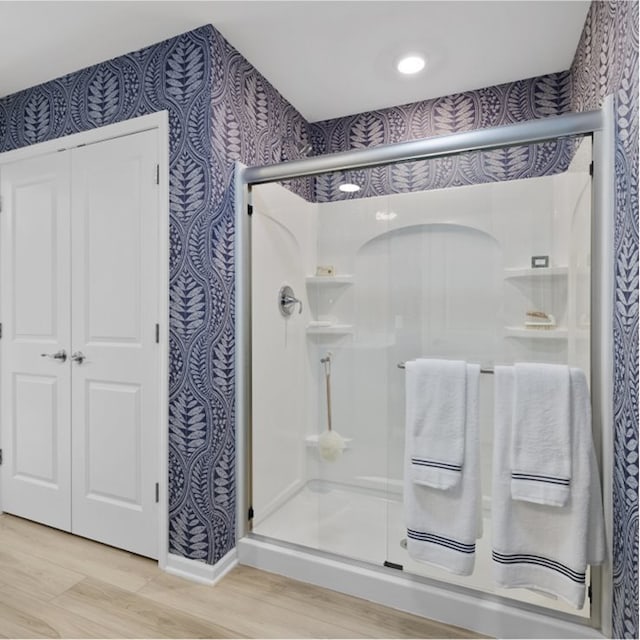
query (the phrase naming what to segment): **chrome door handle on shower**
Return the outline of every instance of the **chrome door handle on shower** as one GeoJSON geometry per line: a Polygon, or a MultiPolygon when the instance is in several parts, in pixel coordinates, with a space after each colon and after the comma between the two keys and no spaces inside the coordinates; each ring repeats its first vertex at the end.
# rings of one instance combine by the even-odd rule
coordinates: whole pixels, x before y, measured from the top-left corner
{"type": "Polygon", "coordinates": [[[45,357],[58,360],[65,362],[67,358],[66,350],[62,349],[52,354],[43,353],[42,352],[41,357],[45,357]]]}
{"type": "Polygon", "coordinates": [[[76,351],[71,355],[71,359],[81,365],[86,358],[86,356],[80,351],[76,351]]]}

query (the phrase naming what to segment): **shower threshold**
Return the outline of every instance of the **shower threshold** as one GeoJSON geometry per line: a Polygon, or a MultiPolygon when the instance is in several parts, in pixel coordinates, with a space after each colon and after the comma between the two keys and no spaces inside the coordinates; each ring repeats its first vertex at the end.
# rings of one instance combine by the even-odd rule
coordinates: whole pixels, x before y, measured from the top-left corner
{"type": "Polygon", "coordinates": [[[391,566],[402,569],[402,575],[415,579],[425,578],[477,592],[480,597],[495,596],[538,608],[543,606],[546,611],[569,615],[573,620],[581,618],[586,622],[590,616],[588,603],[578,612],[563,601],[547,597],[540,593],[522,589],[500,589],[493,583],[491,561],[491,529],[490,498],[485,495],[483,503],[483,534],[477,543],[476,564],[472,576],[458,576],[436,567],[415,561],[409,556],[404,543],[406,536],[400,480],[377,477],[359,477],[356,484],[337,483],[320,479],[312,479],[266,517],[260,518],[259,510],[253,524],[253,533],[266,540],[283,542],[309,552],[324,552],[348,561],[353,561],[376,567],[391,566]]]}

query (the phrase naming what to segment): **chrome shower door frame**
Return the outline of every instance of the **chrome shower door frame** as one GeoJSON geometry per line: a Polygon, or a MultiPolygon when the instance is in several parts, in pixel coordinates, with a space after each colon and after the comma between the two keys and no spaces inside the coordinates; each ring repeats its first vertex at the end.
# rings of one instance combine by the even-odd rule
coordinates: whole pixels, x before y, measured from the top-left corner
{"type": "MultiPolygon", "coordinates": [[[[251,167],[236,163],[235,180],[236,227],[236,473],[237,541],[251,532],[251,432],[252,422],[251,229],[251,186],[330,172],[367,168],[386,164],[447,156],[454,154],[528,144],[572,135],[593,134],[593,166],[591,233],[591,359],[591,388],[596,452],[600,463],[606,529],[607,555],[605,564],[592,570],[593,597],[589,625],[609,637],[611,633],[612,593],[612,538],[613,418],[613,316],[614,294],[613,268],[614,262],[614,174],[615,116],[611,95],[598,111],[568,114],[515,124],[308,158],[274,165],[251,167]]],[[[571,620],[586,627],[577,617],[557,614],[558,620],[571,620]]],[[[516,608],[516,601],[503,599],[516,608]]],[[[491,629],[477,630],[491,634],[491,629]]],[[[557,615],[547,610],[549,616],[557,615]]]]}

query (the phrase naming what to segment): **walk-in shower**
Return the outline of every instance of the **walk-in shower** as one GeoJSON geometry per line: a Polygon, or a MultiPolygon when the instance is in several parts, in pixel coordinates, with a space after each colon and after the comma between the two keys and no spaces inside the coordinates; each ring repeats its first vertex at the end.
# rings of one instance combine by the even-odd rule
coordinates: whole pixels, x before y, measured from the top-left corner
{"type": "Polygon", "coordinates": [[[593,188],[594,158],[598,181],[606,175],[606,137],[601,132],[602,113],[567,116],[516,126],[244,170],[239,185],[239,406],[239,560],[497,636],[591,636],[607,614],[608,563],[591,571],[589,596],[581,610],[528,589],[499,589],[492,580],[491,562],[494,365],[524,362],[565,364],[582,369],[591,380],[595,436],[606,496],[611,453],[602,445],[607,423],[607,319],[602,303],[608,222],[603,189],[593,188]],[[469,577],[413,560],[407,552],[403,497],[403,468],[405,441],[405,362],[421,357],[463,360],[481,365],[479,395],[483,536],[477,541],[475,567],[469,577]],[[340,450],[331,456],[320,455],[319,446],[328,429],[340,437],[340,450]],[[360,188],[347,194],[338,188],[347,182],[360,188]]]}

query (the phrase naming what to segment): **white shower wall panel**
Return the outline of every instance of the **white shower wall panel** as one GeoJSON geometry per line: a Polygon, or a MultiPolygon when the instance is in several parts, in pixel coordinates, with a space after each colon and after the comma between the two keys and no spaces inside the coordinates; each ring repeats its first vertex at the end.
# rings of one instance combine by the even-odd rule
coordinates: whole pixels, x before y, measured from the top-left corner
{"type": "MultiPolygon", "coordinates": [[[[354,324],[353,335],[334,342],[334,425],[354,442],[341,463],[332,465],[310,459],[309,472],[316,468],[315,478],[400,491],[404,440],[404,372],[396,367],[401,361],[423,356],[455,358],[486,364],[512,362],[514,358],[531,359],[531,345],[520,345],[504,339],[503,332],[506,321],[503,268],[529,266],[531,255],[550,255],[557,250],[558,260],[566,261],[566,254],[553,247],[554,178],[540,178],[516,183],[485,184],[457,188],[320,204],[318,208],[318,264],[333,264],[337,274],[354,274],[354,285],[335,298],[329,312],[340,321],[354,324]]],[[[481,415],[483,460],[491,458],[492,385],[483,379],[481,415]]],[[[558,346],[534,345],[541,358],[552,361],[560,356],[558,346]]],[[[519,314],[526,305],[523,295],[516,288],[514,306],[519,314]]],[[[485,493],[489,493],[490,463],[483,465],[485,493]]],[[[317,393],[322,394],[321,379],[315,378],[317,393]]]]}
{"type": "Polygon", "coordinates": [[[304,438],[316,409],[309,403],[307,346],[305,328],[309,318],[309,302],[306,294],[305,277],[315,259],[316,207],[278,185],[265,185],[254,192],[252,224],[252,306],[253,413],[252,446],[253,505],[258,522],[292,496],[304,483],[306,478],[305,459],[306,455],[304,438]],[[278,304],[278,291],[285,284],[290,285],[302,303],[302,314],[297,307],[289,319],[282,316],[278,304]]]}

